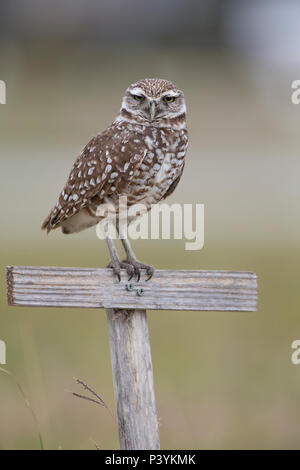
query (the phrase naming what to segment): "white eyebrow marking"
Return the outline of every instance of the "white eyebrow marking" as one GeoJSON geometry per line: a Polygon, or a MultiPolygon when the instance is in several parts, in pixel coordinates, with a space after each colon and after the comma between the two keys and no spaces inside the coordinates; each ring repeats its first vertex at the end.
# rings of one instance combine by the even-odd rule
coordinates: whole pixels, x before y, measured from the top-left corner
{"type": "Polygon", "coordinates": [[[163,95],[160,96],[169,96],[176,97],[180,96],[180,93],[177,91],[173,90],[169,90],[167,91],[161,94],[163,95]]]}
{"type": "Polygon", "coordinates": [[[145,95],[144,91],[140,88],[139,87],[135,87],[135,88],[129,90],[130,93],[134,95],[140,95],[145,96],[145,95]]]}

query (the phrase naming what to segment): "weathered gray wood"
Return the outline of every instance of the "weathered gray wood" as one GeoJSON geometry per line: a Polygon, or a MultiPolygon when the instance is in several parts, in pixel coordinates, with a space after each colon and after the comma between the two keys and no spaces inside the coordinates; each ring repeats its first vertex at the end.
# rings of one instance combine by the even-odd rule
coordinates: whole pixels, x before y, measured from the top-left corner
{"type": "Polygon", "coordinates": [[[128,289],[127,274],[122,271],[122,283],[118,281],[109,269],[45,267],[7,267],[7,296],[9,305],[26,306],[80,307],[105,308],[107,313],[115,398],[116,399],[121,449],[146,449],[155,450],[159,449],[159,437],[155,401],[149,336],[145,309],[207,310],[234,311],[255,311],[257,307],[257,285],[256,274],[249,272],[211,271],[157,271],[149,283],[142,280],[138,283],[131,280],[132,289],[128,289]],[[129,318],[123,313],[118,313],[117,309],[132,310],[129,318]],[[141,287],[144,291],[141,297],[137,292],[141,287]]]}
{"type": "Polygon", "coordinates": [[[257,285],[256,274],[249,272],[215,271],[157,270],[149,283],[142,280],[138,283],[131,280],[135,290],[130,291],[126,290],[127,280],[127,273],[122,271],[122,280],[120,284],[109,269],[75,268],[53,267],[29,267],[16,266],[7,268],[7,289],[8,305],[27,306],[98,308],[136,309],[205,310],[230,311],[255,311],[257,307],[257,285]],[[137,295],[137,288],[143,288],[144,296],[137,295]]]}
{"type": "Polygon", "coordinates": [[[120,445],[122,450],[127,449],[142,450],[140,449],[155,450],[160,448],[153,379],[151,355],[146,310],[135,310],[131,312],[129,317],[112,309],[108,309],[107,314],[111,356],[114,390],[119,426],[120,445]]]}

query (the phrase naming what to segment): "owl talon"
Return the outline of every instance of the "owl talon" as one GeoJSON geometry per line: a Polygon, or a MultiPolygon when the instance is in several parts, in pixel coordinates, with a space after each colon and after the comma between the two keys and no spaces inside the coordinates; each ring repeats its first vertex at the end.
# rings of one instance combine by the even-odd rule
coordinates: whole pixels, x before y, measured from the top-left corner
{"type": "Polygon", "coordinates": [[[133,266],[127,263],[123,262],[120,263],[120,264],[122,268],[126,270],[129,277],[128,276],[128,281],[130,281],[133,277],[135,273],[133,266]]]}
{"type": "Polygon", "coordinates": [[[141,270],[145,270],[147,275],[146,281],[149,281],[152,277],[154,273],[155,270],[153,266],[146,265],[138,261],[134,260],[130,261],[128,260],[129,259],[125,260],[120,263],[121,267],[125,267],[125,268],[130,276],[129,275],[128,282],[132,279],[135,274],[136,278],[136,282],[139,282],[141,279],[141,270]]]}
{"type": "Polygon", "coordinates": [[[147,266],[145,265],[146,274],[149,276],[146,278],[146,282],[150,280],[153,277],[154,273],[155,270],[153,266],[147,266]]]}
{"type": "Polygon", "coordinates": [[[125,269],[128,275],[129,276],[128,281],[130,281],[136,273],[135,267],[131,264],[125,261],[113,260],[108,264],[107,268],[111,268],[118,279],[119,282],[121,282],[121,269],[125,269]]]}
{"type": "Polygon", "coordinates": [[[154,272],[154,269],[153,271],[149,273],[150,272],[147,272],[148,276],[146,279],[146,282],[150,280],[153,276],[154,272]]]}
{"type": "Polygon", "coordinates": [[[121,283],[121,267],[122,267],[120,262],[118,261],[120,260],[112,260],[107,266],[107,268],[112,269],[115,276],[117,277],[119,283],[120,281],[121,283]]]}
{"type": "Polygon", "coordinates": [[[136,270],[137,282],[139,282],[140,281],[141,275],[139,268],[136,268],[136,270]]]}

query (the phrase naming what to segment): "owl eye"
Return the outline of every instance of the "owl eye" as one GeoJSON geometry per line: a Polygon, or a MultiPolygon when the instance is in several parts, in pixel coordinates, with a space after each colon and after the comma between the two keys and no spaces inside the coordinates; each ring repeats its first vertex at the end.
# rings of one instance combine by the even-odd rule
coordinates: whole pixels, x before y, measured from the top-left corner
{"type": "Polygon", "coordinates": [[[144,98],[144,96],[140,95],[133,95],[133,98],[137,101],[142,101],[144,98]]]}
{"type": "Polygon", "coordinates": [[[173,96],[166,96],[163,98],[165,102],[170,103],[174,102],[175,101],[175,97],[173,96]]]}

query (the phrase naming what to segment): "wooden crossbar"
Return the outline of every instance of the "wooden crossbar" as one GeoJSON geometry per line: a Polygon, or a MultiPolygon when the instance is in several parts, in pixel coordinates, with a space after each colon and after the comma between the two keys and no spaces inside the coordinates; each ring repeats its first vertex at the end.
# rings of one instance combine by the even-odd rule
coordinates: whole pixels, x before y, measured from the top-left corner
{"type": "Polygon", "coordinates": [[[126,271],[122,272],[122,281],[118,281],[109,269],[9,266],[7,270],[7,288],[8,304],[18,306],[61,307],[131,309],[136,309],[230,311],[255,311],[257,307],[257,283],[256,274],[249,272],[190,270],[157,270],[151,281],[142,280],[138,283],[133,280],[128,284],[126,271]]]}
{"type": "Polygon", "coordinates": [[[9,305],[14,306],[105,308],[107,315],[113,380],[119,427],[120,449],[145,449],[156,450],[160,448],[155,398],[151,354],[146,309],[239,311],[255,311],[257,307],[257,283],[256,274],[249,272],[215,271],[157,270],[153,278],[148,282],[144,280],[128,282],[126,271],[122,272],[122,279],[119,283],[110,269],[9,266],[7,270],[7,296],[9,305]]]}

